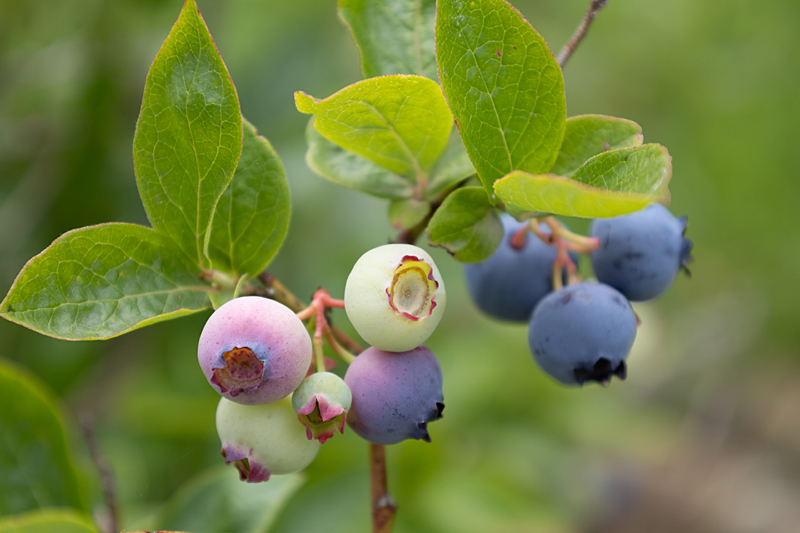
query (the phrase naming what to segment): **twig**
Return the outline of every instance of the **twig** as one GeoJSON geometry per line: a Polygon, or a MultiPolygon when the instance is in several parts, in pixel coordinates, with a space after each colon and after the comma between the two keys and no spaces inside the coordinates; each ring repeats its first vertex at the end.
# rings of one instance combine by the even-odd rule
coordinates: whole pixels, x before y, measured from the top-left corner
{"type": "MultiPolygon", "coordinates": [[[[438,200],[431,203],[429,212],[418,224],[411,228],[402,230],[393,241],[394,243],[407,244],[414,244],[419,237],[426,229],[430,221],[442,203],[445,196],[438,200]]],[[[460,185],[452,189],[453,190],[457,189],[460,185]]]]}
{"type": "Polygon", "coordinates": [[[587,33],[592,23],[597,15],[607,4],[607,0],[592,0],[590,5],[583,19],[568,42],[564,46],[559,53],[557,60],[560,66],[563,68],[578,46],[587,33]]]}
{"type": "Polygon", "coordinates": [[[370,467],[371,491],[372,523],[372,533],[391,533],[394,518],[396,513],[397,507],[392,498],[388,492],[387,483],[385,451],[385,446],[371,443],[369,445],[370,467]]]}
{"type": "Polygon", "coordinates": [[[258,275],[258,278],[265,286],[267,290],[265,296],[284,304],[295,312],[298,312],[308,307],[278,280],[265,271],[258,275]]]}
{"type": "Polygon", "coordinates": [[[341,343],[350,351],[356,354],[362,353],[363,349],[357,342],[353,340],[349,337],[337,327],[331,324],[330,327],[332,333],[340,343],[341,343]]]}
{"type": "Polygon", "coordinates": [[[98,472],[100,478],[102,494],[108,510],[108,515],[104,517],[103,529],[109,533],[114,533],[119,531],[118,524],[118,506],[116,498],[115,485],[113,477],[107,463],[101,455],[98,448],[94,435],[94,429],[92,420],[88,414],[84,414],[81,418],[81,424],[88,450],[98,472]]]}

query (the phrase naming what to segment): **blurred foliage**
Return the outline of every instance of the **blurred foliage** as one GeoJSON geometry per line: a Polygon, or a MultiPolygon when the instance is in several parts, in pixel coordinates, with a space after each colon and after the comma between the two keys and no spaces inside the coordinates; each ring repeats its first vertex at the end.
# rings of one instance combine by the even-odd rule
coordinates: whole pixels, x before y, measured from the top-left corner
{"type": "MultiPolygon", "coordinates": [[[[428,345],[439,356],[445,376],[446,417],[431,427],[433,443],[408,442],[389,449],[391,490],[400,504],[397,532],[736,531],[797,531],[800,493],[800,290],[796,281],[800,252],[798,132],[800,69],[800,5],[794,0],[674,0],[670,2],[611,2],[565,70],[569,117],[590,112],[630,118],[642,126],[648,140],[667,146],[673,158],[672,211],[691,215],[689,235],[696,243],[692,280],[682,278],[660,302],[636,307],[643,321],[626,383],[569,391],[547,380],[530,360],[524,327],[500,324],[480,316],[466,295],[460,266],[440,250],[432,250],[448,287],[449,310],[428,345]]],[[[0,285],[4,294],[25,262],[70,228],[110,221],[147,223],[134,180],[131,144],[147,70],[181,8],[181,0],[83,0],[80,5],[66,0],[0,1],[0,285]]],[[[293,91],[327,95],[360,78],[360,58],[331,0],[200,0],[200,7],[236,84],[243,112],[283,157],[294,205],[288,238],[270,271],[306,300],[319,284],[341,296],[349,269],[362,252],[393,237],[386,215],[389,203],[334,185],[312,174],[304,162],[306,117],[293,108],[293,91]]],[[[89,412],[96,420],[98,445],[113,467],[125,530],[142,527],[197,474],[222,462],[212,420],[217,399],[196,365],[196,345],[205,314],[143,329],[112,341],[73,343],[46,338],[4,321],[0,325],[0,356],[19,361],[56,390],[74,416],[89,412]]],[[[308,480],[277,519],[273,531],[366,531],[369,518],[365,443],[348,431],[327,443],[305,475],[308,480]]],[[[520,0],[513,2],[555,50],[567,40],[588,1],[520,0]]],[[[333,312],[335,322],[352,334],[342,311],[333,312]]],[[[572,230],[585,230],[583,221],[569,220],[572,230]]]]}

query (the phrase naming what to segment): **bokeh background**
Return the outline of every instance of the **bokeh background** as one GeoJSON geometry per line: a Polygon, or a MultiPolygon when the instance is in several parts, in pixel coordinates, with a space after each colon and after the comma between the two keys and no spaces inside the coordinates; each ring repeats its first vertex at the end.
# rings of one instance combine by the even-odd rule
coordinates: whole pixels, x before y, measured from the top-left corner
{"type": "MultiPolygon", "coordinates": [[[[673,157],[672,211],[689,216],[696,257],[691,279],[682,277],[661,301],[636,307],[643,321],[625,381],[573,391],[554,384],[536,368],[528,352],[525,327],[498,323],[480,315],[468,299],[460,265],[438,249],[432,251],[447,283],[449,309],[429,344],[439,358],[445,375],[446,417],[432,426],[433,443],[409,442],[389,448],[390,488],[400,505],[397,532],[800,532],[800,201],[800,4],[795,0],[687,0],[655,1],[611,0],[565,70],[569,114],[600,113],[633,119],[643,126],[646,141],[664,143],[673,157]]],[[[0,292],[5,293],[26,261],[68,229],[109,221],[147,222],[137,194],[132,165],[132,138],[147,69],[181,8],[181,0],[0,0],[0,292]]],[[[196,362],[196,345],[206,314],[149,327],[110,341],[68,343],[47,338],[0,321],[0,355],[30,368],[61,397],[72,422],[87,414],[94,420],[98,444],[113,470],[124,528],[187,528],[194,533],[215,532],[213,523],[192,524],[176,510],[221,460],[213,420],[217,396],[206,384],[196,362]]],[[[312,174],[304,164],[306,117],[295,110],[292,93],[301,89],[321,98],[360,78],[358,52],[337,16],[335,0],[199,0],[199,5],[237,87],[243,113],[273,143],[286,166],[294,203],[289,237],[269,271],[305,299],[320,285],[341,296],[350,267],[363,252],[392,238],[385,202],[343,189],[312,174]]],[[[367,445],[349,432],[326,443],[295,496],[271,517],[273,532],[368,531],[367,445]]],[[[516,5],[556,51],[567,40],[589,3],[585,0],[515,0],[516,5]]],[[[334,321],[351,332],[343,312],[334,312],[334,321]]],[[[573,229],[585,230],[585,221],[569,221],[573,229]]]]}

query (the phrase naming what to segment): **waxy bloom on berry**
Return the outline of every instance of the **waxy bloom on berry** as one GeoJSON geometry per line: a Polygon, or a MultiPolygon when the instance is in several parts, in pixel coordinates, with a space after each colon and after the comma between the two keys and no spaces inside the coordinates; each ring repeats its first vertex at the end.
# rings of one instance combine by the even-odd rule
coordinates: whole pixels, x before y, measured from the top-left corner
{"type": "Polygon", "coordinates": [[[224,304],[212,314],[201,333],[198,349],[198,360],[205,376],[214,389],[223,396],[235,402],[250,405],[271,403],[287,396],[298,386],[305,376],[311,362],[312,348],[310,338],[303,324],[289,308],[273,300],[254,296],[237,298],[224,304]]]}

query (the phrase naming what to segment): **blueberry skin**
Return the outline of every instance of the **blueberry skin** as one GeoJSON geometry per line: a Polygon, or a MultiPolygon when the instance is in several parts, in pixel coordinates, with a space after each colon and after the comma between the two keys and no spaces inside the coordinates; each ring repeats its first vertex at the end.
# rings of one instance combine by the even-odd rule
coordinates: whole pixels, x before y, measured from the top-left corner
{"type": "MultiPolygon", "coordinates": [[[[490,316],[504,320],[526,322],[530,319],[531,313],[539,301],[552,290],[552,267],[557,254],[555,246],[547,245],[531,233],[527,234],[524,248],[517,250],[511,246],[510,241],[514,234],[529,222],[519,222],[507,213],[500,216],[504,231],[504,236],[500,245],[493,255],[484,262],[464,265],[465,274],[469,291],[473,300],[479,309],[490,316]]],[[[578,262],[578,254],[570,253],[573,261],[578,262]]],[[[544,231],[549,232],[549,228],[544,224],[539,225],[544,231]]]]}
{"type": "Polygon", "coordinates": [[[626,376],[626,360],[636,336],[637,320],[630,304],[620,292],[606,284],[585,282],[566,287],[545,297],[536,308],[531,318],[529,330],[529,345],[534,358],[540,367],[554,379],[565,385],[581,385],[588,381],[609,382],[613,374],[624,380],[626,376]]]}
{"type": "Polygon", "coordinates": [[[356,434],[368,441],[377,444],[395,444],[407,439],[420,439],[430,442],[427,424],[440,418],[444,408],[442,388],[442,373],[436,357],[426,346],[421,346],[406,352],[388,352],[371,347],[361,353],[349,367],[344,380],[352,392],[352,402],[346,421],[356,434]]]}
{"type": "Polygon", "coordinates": [[[686,217],[676,218],[661,204],[652,204],[643,210],[627,215],[606,219],[596,219],[592,225],[592,236],[600,238],[601,248],[591,254],[593,267],[598,280],[614,287],[632,301],[643,301],[655,298],[665,292],[673,283],[680,269],[685,269],[691,258],[692,242],[684,237],[687,221],[686,217]]]}

